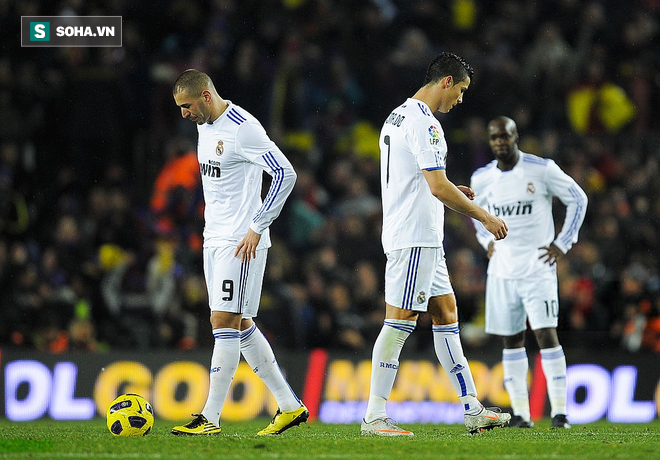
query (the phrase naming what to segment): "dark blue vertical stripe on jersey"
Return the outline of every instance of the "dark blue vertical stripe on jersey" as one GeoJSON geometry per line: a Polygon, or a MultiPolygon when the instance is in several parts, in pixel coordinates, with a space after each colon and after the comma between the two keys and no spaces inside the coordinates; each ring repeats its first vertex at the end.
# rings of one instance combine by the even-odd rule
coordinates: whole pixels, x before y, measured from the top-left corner
{"type": "Polygon", "coordinates": [[[268,152],[268,154],[264,156],[264,160],[268,162],[269,165],[275,174],[274,181],[275,185],[270,188],[268,196],[266,197],[266,201],[268,204],[266,209],[270,209],[270,208],[280,189],[283,182],[284,176],[284,170],[282,166],[277,162],[272,152],[268,152]]]}
{"type": "Polygon", "coordinates": [[[582,213],[582,209],[584,206],[584,201],[581,195],[575,187],[576,186],[572,186],[569,190],[571,194],[576,200],[577,208],[569,227],[567,232],[564,236],[562,240],[564,245],[568,245],[572,241],[574,233],[577,231],[578,221],[579,223],[579,218],[582,213]]]}
{"type": "Polygon", "coordinates": [[[406,283],[404,289],[402,304],[402,309],[412,309],[412,299],[414,295],[414,291],[421,250],[421,248],[411,248],[410,256],[407,273],[406,283]]]}
{"type": "Polygon", "coordinates": [[[255,216],[253,220],[255,222],[259,219],[263,212],[269,209],[272,205],[281,188],[284,178],[284,170],[277,162],[271,152],[261,156],[274,173],[274,176],[268,193],[261,207],[255,216]]]}
{"type": "Polygon", "coordinates": [[[284,174],[283,169],[278,165],[271,152],[269,152],[262,157],[268,166],[273,170],[274,174],[273,180],[269,192],[253,220],[255,223],[260,217],[264,211],[269,210],[283,183],[284,174]]]}

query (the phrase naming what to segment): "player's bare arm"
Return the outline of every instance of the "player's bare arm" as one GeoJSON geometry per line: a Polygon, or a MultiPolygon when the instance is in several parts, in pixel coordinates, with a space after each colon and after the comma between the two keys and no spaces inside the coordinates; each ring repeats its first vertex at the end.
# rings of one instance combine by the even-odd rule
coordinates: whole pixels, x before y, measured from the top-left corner
{"type": "Polygon", "coordinates": [[[468,186],[460,185],[455,186],[470,200],[474,200],[475,197],[475,193],[473,189],[468,186]]]}
{"type": "MultiPolygon", "coordinates": [[[[503,239],[508,234],[508,228],[503,220],[498,217],[492,215],[479,206],[472,202],[470,198],[447,178],[445,170],[439,169],[434,170],[424,170],[423,173],[430,187],[431,193],[448,207],[458,212],[475,219],[481,222],[488,231],[495,236],[496,240],[503,239]]],[[[466,188],[470,187],[460,186],[466,188]]]]}
{"type": "Polygon", "coordinates": [[[256,257],[256,250],[258,245],[261,238],[261,234],[256,233],[250,228],[245,236],[238,245],[234,255],[237,257],[240,253],[241,261],[242,263],[247,262],[256,257]]]}
{"type": "Polygon", "coordinates": [[[554,243],[549,246],[544,246],[539,248],[539,250],[546,251],[538,258],[543,260],[544,263],[548,263],[549,265],[553,265],[560,259],[565,255],[554,243]]]}

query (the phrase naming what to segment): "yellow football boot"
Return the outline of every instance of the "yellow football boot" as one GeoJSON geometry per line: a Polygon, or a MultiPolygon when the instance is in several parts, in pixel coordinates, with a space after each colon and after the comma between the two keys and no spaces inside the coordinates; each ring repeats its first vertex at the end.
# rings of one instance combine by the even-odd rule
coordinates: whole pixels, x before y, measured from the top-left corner
{"type": "Polygon", "coordinates": [[[180,426],[176,426],[170,431],[175,435],[215,435],[221,433],[221,428],[208,421],[202,414],[192,414],[194,418],[192,421],[185,425],[180,426]]]}
{"type": "Polygon", "coordinates": [[[283,412],[278,409],[270,424],[265,428],[257,433],[259,435],[273,435],[280,434],[290,428],[306,422],[309,417],[309,412],[303,404],[298,410],[288,411],[283,412]]]}

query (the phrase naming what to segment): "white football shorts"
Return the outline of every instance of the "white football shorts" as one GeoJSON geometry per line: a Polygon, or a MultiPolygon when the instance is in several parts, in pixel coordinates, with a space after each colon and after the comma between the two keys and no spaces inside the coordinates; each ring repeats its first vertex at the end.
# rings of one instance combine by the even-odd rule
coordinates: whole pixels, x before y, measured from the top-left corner
{"type": "Polygon", "coordinates": [[[231,246],[225,247],[204,247],[203,252],[203,265],[209,298],[210,311],[219,311],[235,313],[241,313],[244,319],[256,317],[259,306],[268,250],[266,248],[256,250],[256,258],[242,264],[240,258],[233,255],[237,247],[231,246]]]}
{"type": "Polygon", "coordinates": [[[488,275],[486,283],[485,331],[490,334],[505,336],[511,336],[527,329],[527,319],[532,330],[557,327],[559,310],[558,295],[557,279],[506,279],[488,275]]]}
{"type": "Polygon", "coordinates": [[[385,274],[385,300],[387,304],[404,309],[424,312],[428,310],[428,298],[442,295],[453,294],[443,249],[439,248],[425,248],[415,247],[392,251],[386,254],[387,260],[385,274]]]}

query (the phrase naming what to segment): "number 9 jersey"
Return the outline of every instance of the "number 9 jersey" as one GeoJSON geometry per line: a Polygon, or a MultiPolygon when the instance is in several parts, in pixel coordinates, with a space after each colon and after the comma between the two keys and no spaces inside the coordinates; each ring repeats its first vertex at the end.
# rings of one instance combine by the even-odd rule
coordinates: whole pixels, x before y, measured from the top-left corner
{"type": "Polygon", "coordinates": [[[246,234],[249,228],[262,235],[258,248],[266,248],[270,246],[268,227],[280,213],[287,198],[294,187],[296,175],[292,165],[268,135],[257,119],[239,106],[227,101],[228,107],[214,122],[198,125],[198,153],[205,203],[205,214],[204,247],[236,246],[246,234]],[[271,187],[262,203],[261,197],[263,170],[272,176],[271,187]]]}

